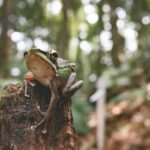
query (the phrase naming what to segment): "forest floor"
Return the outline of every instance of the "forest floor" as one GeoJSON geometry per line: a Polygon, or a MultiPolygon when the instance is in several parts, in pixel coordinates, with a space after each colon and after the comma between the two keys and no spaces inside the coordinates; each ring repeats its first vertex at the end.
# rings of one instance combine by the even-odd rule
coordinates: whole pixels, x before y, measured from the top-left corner
{"type": "MultiPolygon", "coordinates": [[[[127,90],[122,93],[119,96],[119,100],[115,101],[111,101],[106,104],[106,121],[105,142],[105,149],[108,150],[150,150],[150,85],[147,85],[144,91],[140,89],[131,91],[133,90],[127,90]]],[[[94,111],[90,117],[89,124],[92,128],[92,134],[90,134],[85,137],[80,137],[81,140],[83,145],[81,149],[84,150],[97,150],[96,141],[96,131],[97,123],[96,114],[94,111]]]]}

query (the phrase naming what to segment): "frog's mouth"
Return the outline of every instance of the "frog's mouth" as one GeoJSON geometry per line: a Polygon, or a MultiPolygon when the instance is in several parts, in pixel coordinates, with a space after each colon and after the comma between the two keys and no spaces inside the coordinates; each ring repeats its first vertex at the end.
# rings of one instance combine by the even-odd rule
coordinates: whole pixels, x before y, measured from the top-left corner
{"type": "Polygon", "coordinates": [[[30,54],[27,59],[27,61],[26,59],[28,69],[32,72],[36,80],[38,80],[40,82],[45,82],[43,83],[41,84],[48,84],[46,83],[55,76],[56,76],[57,72],[55,65],[49,60],[48,60],[46,56],[37,54],[30,54]]]}

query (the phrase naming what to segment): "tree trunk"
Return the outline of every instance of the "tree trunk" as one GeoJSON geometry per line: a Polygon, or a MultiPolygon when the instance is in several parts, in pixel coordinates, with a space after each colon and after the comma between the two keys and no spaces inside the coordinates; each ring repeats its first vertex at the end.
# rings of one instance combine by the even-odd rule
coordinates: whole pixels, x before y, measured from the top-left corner
{"type": "Polygon", "coordinates": [[[70,5],[70,0],[62,0],[63,7],[62,10],[62,24],[60,34],[59,38],[58,36],[59,41],[58,39],[59,43],[59,47],[57,48],[61,51],[59,51],[60,55],[66,58],[68,58],[68,49],[70,34],[69,27],[68,12],[70,5]]]}
{"type": "Polygon", "coordinates": [[[113,45],[111,53],[112,61],[115,67],[118,68],[124,61],[124,56],[125,58],[124,51],[124,45],[125,39],[119,34],[117,26],[116,27],[117,19],[118,19],[116,13],[115,14],[115,9],[116,7],[114,2],[110,0],[109,4],[110,4],[112,11],[111,9],[110,19],[112,27],[111,33],[112,31],[112,37],[113,45]]]}
{"type": "Polygon", "coordinates": [[[10,38],[8,36],[8,31],[10,27],[9,17],[11,12],[11,2],[13,1],[9,0],[4,0],[3,3],[1,17],[1,26],[2,28],[0,40],[0,57],[1,55],[0,64],[0,68],[2,71],[2,76],[5,77],[9,76],[9,72],[8,65],[6,65],[8,62],[7,63],[8,59],[8,58],[10,54],[9,52],[10,48],[10,38]]]}
{"type": "Polygon", "coordinates": [[[28,92],[30,96],[28,99],[24,95],[24,90],[21,85],[10,85],[0,92],[0,135],[1,133],[0,140],[0,149],[5,150],[63,150],[76,150],[77,146],[76,139],[77,139],[75,130],[73,126],[73,121],[71,107],[71,98],[69,97],[64,98],[60,96],[59,101],[57,105],[54,113],[52,117],[47,123],[43,124],[34,130],[31,129],[31,125],[32,126],[39,122],[42,118],[38,111],[36,106],[39,105],[42,111],[46,111],[49,104],[50,96],[51,98],[51,93],[49,89],[42,86],[37,83],[36,87],[28,86],[28,92]],[[47,132],[43,132],[46,126],[47,132]]]}

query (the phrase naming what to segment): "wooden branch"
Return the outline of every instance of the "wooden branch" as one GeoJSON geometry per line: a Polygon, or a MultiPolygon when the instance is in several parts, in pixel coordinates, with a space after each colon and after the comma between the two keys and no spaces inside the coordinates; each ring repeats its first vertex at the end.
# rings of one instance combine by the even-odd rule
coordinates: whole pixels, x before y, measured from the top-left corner
{"type": "Polygon", "coordinates": [[[42,111],[46,111],[48,107],[51,94],[49,89],[42,86],[37,83],[36,87],[28,86],[28,92],[30,96],[28,99],[24,95],[24,89],[22,85],[10,85],[0,92],[0,145],[0,149],[6,150],[10,149],[15,150],[76,150],[77,148],[76,134],[75,130],[73,126],[73,121],[71,107],[71,98],[69,97],[64,98],[60,96],[59,101],[56,107],[56,109],[52,117],[47,124],[43,124],[35,130],[31,130],[31,126],[32,126],[39,122],[42,118],[38,111],[36,106],[39,105],[42,111]],[[47,132],[45,133],[42,131],[47,127],[47,132]]]}

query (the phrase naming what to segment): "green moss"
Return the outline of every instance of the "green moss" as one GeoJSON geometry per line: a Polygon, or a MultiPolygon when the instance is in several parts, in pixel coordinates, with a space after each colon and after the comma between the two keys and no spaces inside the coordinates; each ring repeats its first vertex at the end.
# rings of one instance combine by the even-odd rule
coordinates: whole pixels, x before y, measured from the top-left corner
{"type": "Polygon", "coordinates": [[[8,92],[5,90],[1,90],[0,93],[0,103],[3,98],[4,97],[8,95],[8,92]]]}

